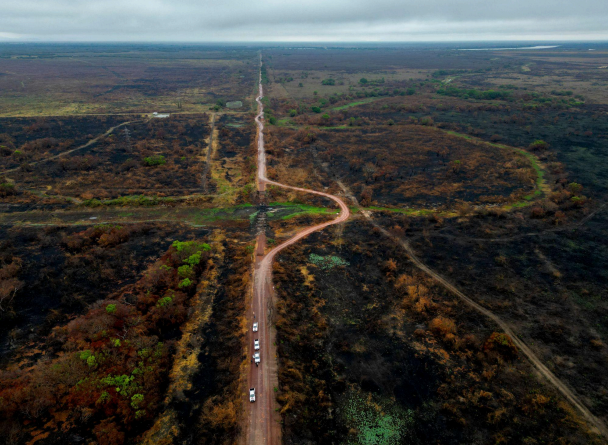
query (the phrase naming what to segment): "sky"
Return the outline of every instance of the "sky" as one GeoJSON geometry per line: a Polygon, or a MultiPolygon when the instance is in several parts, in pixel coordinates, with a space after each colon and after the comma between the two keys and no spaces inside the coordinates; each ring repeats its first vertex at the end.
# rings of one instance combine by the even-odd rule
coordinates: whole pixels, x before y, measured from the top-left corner
{"type": "Polygon", "coordinates": [[[272,42],[371,42],[533,40],[608,40],[608,0],[297,0],[35,0],[0,0],[0,41],[46,41],[205,42],[242,42],[249,41],[272,42]]]}

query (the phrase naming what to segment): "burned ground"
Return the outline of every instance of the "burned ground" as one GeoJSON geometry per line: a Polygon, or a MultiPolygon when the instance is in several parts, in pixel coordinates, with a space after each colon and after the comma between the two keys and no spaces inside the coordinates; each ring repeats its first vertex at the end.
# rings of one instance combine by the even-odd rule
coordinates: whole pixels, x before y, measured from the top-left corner
{"type": "Polygon", "coordinates": [[[356,443],[371,435],[398,442],[421,443],[486,443],[490,442],[523,443],[530,439],[551,441],[564,440],[574,443],[587,443],[591,438],[578,431],[576,416],[551,389],[535,379],[529,367],[489,321],[480,317],[413,268],[401,250],[368,225],[359,222],[346,225],[343,233],[336,229],[313,235],[300,245],[283,252],[275,264],[274,274],[279,301],[276,322],[278,333],[280,367],[278,396],[284,421],[285,443],[330,443],[338,439],[356,443]],[[379,248],[383,253],[383,259],[375,255],[379,248]]]}
{"type": "Polygon", "coordinates": [[[85,116],[66,118],[53,117],[39,118],[0,118],[0,172],[34,162],[75,148],[104,133],[111,128],[129,120],[127,116],[85,116]]]}
{"type": "MultiPolygon", "coordinates": [[[[100,224],[93,227],[6,228],[0,236],[3,269],[8,273],[13,264],[15,271],[14,277],[2,276],[3,285],[10,279],[18,279],[17,290],[9,304],[4,304],[2,313],[1,344],[5,363],[11,356],[10,352],[29,342],[37,347],[38,339],[45,337],[53,327],[81,314],[92,304],[105,298],[120,287],[134,282],[148,265],[168,249],[172,241],[191,229],[183,227],[159,226],[147,224],[100,224]]],[[[206,233],[202,229],[199,234],[206,233]]],[[[21,354],[25,351],[17,349],[21,354]]]]}
{"type": "Polygon", "coordinates": [[[395,127],[316,131],[276,129],[269,140],[269,150],[274,156],[270,158],[270,165],[281,164],[281,172],[286,172],[277,180],[294,184],[292,170],[285,170],[284,165],[293,170],[307,165],[316,166],[317,173],[328,181],[334,175],[342,180],[359,199],[363,206],[402,206],[427,207],[441,205],[453,205],[458,202],[479,203],[508,203],[520,200],[534,189],[537,174],[524,156],[507,150],[495,149],[419,126],[395,127]]]}
{"type": "Polygon", "coordinates": [[[203,155],[206,150],[206,139],[209,135],[207,115],[174,116],[167,119],[138,120],[122,127],[110,134],[102,137],[95,143],[66,155],[30,166],[24,165],[18,171],[7,174],[20,186],[28,189],[51,190],[57,194],[77,196],[87,199],[98,198],[110,198],[136,192],[161,192],[165,195],[182,195],[184,190],[198,189],[201,185],[200,178],[204,165],[203,155]]]}
{"type": "MultiPolygon", "coordinates": [[[[607,287],[608,247],[606,243],[606,212],[600,210],[581,225],[576,225],[577,218],[573,215],[570,228],[565,220],[561,230],[557,231],[555,225],[544,227],[528,215],[501,216],[477,215],[472,222],[444,220],[439,227],[436,222],[417,222],[410,225],[408,230],[414,249],[430,267],[441,271],[453,283],[511,324],[522,338],[526,340],[554,373],[564,380],[582,396],[595,415],[606,418],[608,414],[608,383],[602,370],[608,361],[608,332],[605,325],[608,320],[607,287]]],[[[392,218],[387,217],[384,223],[389,226],[392,218]]]]}

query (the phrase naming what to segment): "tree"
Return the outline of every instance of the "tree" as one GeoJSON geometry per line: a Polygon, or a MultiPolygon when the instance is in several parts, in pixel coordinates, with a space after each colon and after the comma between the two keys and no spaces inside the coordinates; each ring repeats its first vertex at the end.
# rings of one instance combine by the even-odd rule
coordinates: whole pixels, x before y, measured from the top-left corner
{"type": "Polygon", "coordinates": [[[368,83],[368,80],[365,78],[361,78],[359,82],[364,85],[368,83]]]}
{"type": "Polygon", "coordinates": [[[582,190],[582,185],[574,182],[573,182],[568,185],[568,187],[569,191],[574,195],[579,195],[582,190]]]}

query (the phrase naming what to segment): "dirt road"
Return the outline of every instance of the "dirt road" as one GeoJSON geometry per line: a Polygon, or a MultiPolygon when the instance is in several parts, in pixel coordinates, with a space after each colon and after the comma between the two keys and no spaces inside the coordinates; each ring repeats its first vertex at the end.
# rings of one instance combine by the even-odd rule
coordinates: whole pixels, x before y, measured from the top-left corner
{"type": "MultiPolygon", "coordinates": [[[[247,433],[243,435],[243,442],[250,444],[270,444],[277,445],[281,443],[280,415],[277,410],[276,393],[278,386],[276,339],[276,333],[273,326],[274,306],[274,298],[272,280],[272,263],[275,257],[280,251],[312,233],[328,226],[346,221],[350,215],[347,205],[338,197],[325,193],[281,184],[266,178],[266,161],[264,147],[263,105],[261,100],[263,96],[263,90],[260,73],[259,94],[257,98],[259,114],[255,117],[258,128],[258,192],[265,192],[267,184],[322,196],[332,200],[340,206],[340,213],[334,220],[307,228],[271,250],[263,256],[256,256],[252,305],[249,312],[249,325],[257,321],[260,330],[256,333],[251,332],[249,351],[253,354],[253,340],[259,339],[261,361],[259,367],[251,363],[248,375],[249,388],[256,387],[256,403],[248,403],[248,412],[247,433]]],[[[256,241],[265,249],[265,237],[262,233],[256,241]]]]}

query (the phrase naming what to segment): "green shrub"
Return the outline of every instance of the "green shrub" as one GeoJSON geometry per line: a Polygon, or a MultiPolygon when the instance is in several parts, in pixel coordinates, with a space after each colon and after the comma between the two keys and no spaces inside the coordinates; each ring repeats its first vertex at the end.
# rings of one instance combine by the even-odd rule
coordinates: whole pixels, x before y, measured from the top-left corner
{"type": "Polygon", "coordinates": [[[185,258],[184,262],[191,266],[197,265],[200,264],[201,257],[202,253],[201,251],[197,251],[197,252],[191,255],[186,259],[185,258]]]}
{"type": "Polygon", "coordinates": [[[205,243],[201,243],[194,241],[187,241],[183,242],[177,240],[172,243],[172,246],[176,248],[177,252],[181,252],[187,249],[191,249],[194,251],[207,251],[211,250],[210,244],[205,243]]]}
{"type": "Polygon", "coordinates": [[[191,280],[189,278],[185,278],[185,279],[181,281],[178,285],[179,288],[182,288],[191,286],[193,284],[191,280]]]}
{"type": "Polygon", "coordinates": [[[157,307],[162,308],[168,307],[173,302],[173,298],[171,296],[167,296],[158,300],[157,304],[156,305],[157,307]]]}
{"type": "Polygon", "coordinates": [[[115,314],[117,309],[116,306],[116,304],[108,304],[106,307],[106,312],[109,314],[115,314]]]}
{"type": "Polygon", "coordinates": [[[317,106],[312,106],[311,109],[314,113],[321,113],[321,108],[317,106]]]}
{"type": "Polygon", "coordinates": [[[193,278],[194,274],[194,271],[191,265],[184,265],[179,267],[178,268],[178,276],[183,279],[186,278],[193,278]]]}
{"type": "Polygon", "coordinates": [[[157,166],[166,164],[166,160],[164,156],[162,155],[155,155],[153,156],[144,158],[143,162],[145,166],[157,166]]]}
{"type": "Polygon", "coordinates": [[[144,401],[144,395],[142,394],[136,394],[131,397],[131,407],[137,410],[138,409],[140,404],[144,401]]]}
{"type": "Polygon", "coordinates": [[[542,140],[535,140],[534,142],[530,144],[529,149],[532,150],[546,150],[549,146],[550,145],[546,142],[542,140]]]}

